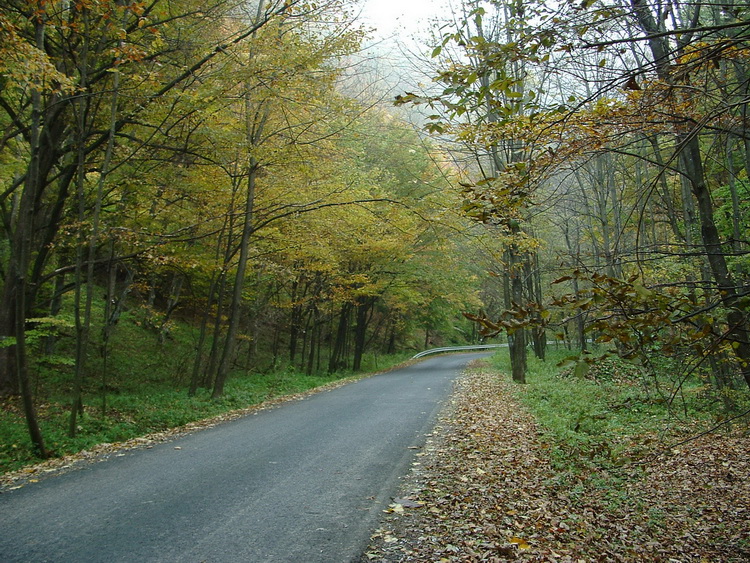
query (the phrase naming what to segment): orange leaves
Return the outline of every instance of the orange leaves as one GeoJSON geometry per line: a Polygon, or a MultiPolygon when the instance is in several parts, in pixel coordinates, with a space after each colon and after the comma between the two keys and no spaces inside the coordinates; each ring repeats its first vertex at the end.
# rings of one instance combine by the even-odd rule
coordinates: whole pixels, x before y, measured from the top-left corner
{"type": "Polygon", "coordinates": [[[145,11],[146,7],[146,2],[133,2],[127,6],[126,4],[126,9],[130,11],[137,16],[142,16],[145,11]]]}
{"type": "Polygon", "coordinates": [[[23,37],[19,28],[9,17],[0,12],[0,76],[8,78],[15,87],[23,89],[32,86],[42,92],[71,92],[74,88],[73,80],[57,69],[54,63],[47,54],[29,42],[23,37]]]}
{"type": "Polygon", "coordinates": [[[123,44],[112,49],[112,53],[117,60],[116,64],[120,64],[128,62],[137,62],[143,60],[148,55],[147,51],[140,47],[132,44],[123,44]]]}

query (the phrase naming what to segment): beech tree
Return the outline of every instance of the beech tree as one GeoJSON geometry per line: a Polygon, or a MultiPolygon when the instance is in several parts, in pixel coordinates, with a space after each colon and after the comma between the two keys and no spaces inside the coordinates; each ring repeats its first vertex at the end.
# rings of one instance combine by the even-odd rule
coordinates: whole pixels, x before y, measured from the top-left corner
{"type": "MultiPolygon", "coordinates": [[[[432,115],[428,131],[450,135],[462,148],[452,147],[456,151],[468,151],[474,161],[465,165],[465,177],[461,183],[466,199],[464,213],[495,231],[506,247],[503,259],[505,321],[499,324],[480,315],[469,316],[482,325],[487,336],[494,336],[503,331],[507,333],[514,381],[524,382],[526,368],[527,326],[512,320],[532,310],[539,310],[538,271],[534,257],[536,246],[527,209],[531,192],[525,179],[527,163],[535,152],[536,140],[522,132],[520,124],[533,121],[540,101],[530,83],[544,81],[543,74],[531,75],[525,59],[516,53],[516,45],[527,32],[531,15],[521,2],[466,2],[462,4],[463,16],[456,22],[456,29],[445,34],[432,56],[441,58],[435,80],[443,86],[442,93],[422,97],[412,94],[398,98],[398,102],[426,103],[439,112],[432,115]],[[516,124],[515,129],[503,126],[510,123],[516,124]]],[[[543,358],[546,336],[540,321],[537,329],[531,332],[536,353],[543,358]]]]}
{"type": "MultiPolygon", "coordinates": [[[[509,9],[505,1],[468,2],[461,29],[470,28],[491,9],[518,15],[502,23],[507,36],[488,45],[483,33],[446,32],[432,54],[438,57],[456,43],[475,57],[455,62],[436,74],[439,91],[404,95],[399,101],[425,104],[449,112],[436,112],[427,128],[489,151],[511,139],[525,150],[499,180],[477,189],[472,181],[468,189],[476,194],[467,210],[485,220],[527,206],[537,209],[541,203],[554,214],[563,201],[584,218],[589,248],[581,249],[564,224],[569,248],[578,256],[555,288],[571,283],[573,293],[553,303],[578,319],[585,310],[587,325],[578,327],[603,340],[615,340],[621,354],[640,357],[646,364],[665,350],[687,374],[707,364],[728,367],[749,384],[747,282],[746,271],[733,268],[747,254],[747,233],[741,227],[742,192],[737,189],[747,172],[745,112],[747,10],[741,6],[705,2],[681,3],[599,1],[551,6],[539,2],[509,9]],[[494,119],[477,120],[471,112],[495,102],[494,119]],[[732,225],[723,239],[716,212],[721,204],[732,225]],[[507,72],[508,62],[524,69],[523,80],[507,72]]],[[[538,325],[537,310],[518,311],[521,326],[538,325]]],[[[477,318],[493,331],[503,328],[504,319],[477,318]]]]}
{"type": "MultiPolygon", "coordinates": [[[[212,60],[223,55],[227,48],[243,42],[262,26],[300,3],[294,2],[274,3],[263,10],[259,19],[235,30],[229,37],[221,37],[213,30],[204,36],[216,41],[213,46],[188,45],[182,32],[204,33],[236,7],[231,1],[217,1],[197,8],[193,2],[54,2],[5,0],[2,4],[3,59],[0,104],[5,132],[2,149],[15,170],[2,193],[3,224],[8,245],[0,308],[0,334],[3,338],[0,386],[4,394],[21,390],[32,439],[43,456],[44,444],[36,424],[28,377],[28,359],[26,345],[27,320],[40,304],[52,252],[74,187],[78,186],[80,206],[86,204],[81,197],[87,175],[95,171],[104,176],[118,165],[111,160],[113,138],[136,140],[133,152],[147,144],[129,132],[144,128],[140,115],[165,102],[165,95],[193,82],[212,60]],[[114,98],[110,93],[127,89],[129,97],[114,98]]],[[[146,127],[151,130],[150,144],[174,123],[168,110],[167,117],[146,127]]],[[[87,329],[82,325],[79,332],[84,348],[87,329]]],[[[92,246],[89,237],[83,236],[80,243],[92,246]]]]}

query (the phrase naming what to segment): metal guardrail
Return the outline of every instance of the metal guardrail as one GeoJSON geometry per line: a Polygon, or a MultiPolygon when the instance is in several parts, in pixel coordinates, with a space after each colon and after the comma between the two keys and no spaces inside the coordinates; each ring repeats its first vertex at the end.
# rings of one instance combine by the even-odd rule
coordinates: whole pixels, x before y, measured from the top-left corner
{"type": "Polygon", "coordinates": [[[416,354],[410,359],[417,359],[431,354],[445,352],[461,351],[478,350],[508,347],[508,343],[503,343],[501,344],[473,345],[444,347],[429,349],[416,354]]]}

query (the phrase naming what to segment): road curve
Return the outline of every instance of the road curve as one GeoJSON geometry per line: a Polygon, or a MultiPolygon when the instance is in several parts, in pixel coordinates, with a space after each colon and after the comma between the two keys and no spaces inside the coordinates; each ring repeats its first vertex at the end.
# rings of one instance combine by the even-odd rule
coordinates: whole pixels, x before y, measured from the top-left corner
{"type": "Polygon", "coordinates": [[[470,361],[489,354],[475,353],[435,357],[402,369],[372,377],[179,438],[146,450],[138,450],[0,495],[0,561],[5,562],[244,562],[348,562],[358,558],[397,486],[434,423],[442,401],[449,396],[454,379],[470,361]]]}

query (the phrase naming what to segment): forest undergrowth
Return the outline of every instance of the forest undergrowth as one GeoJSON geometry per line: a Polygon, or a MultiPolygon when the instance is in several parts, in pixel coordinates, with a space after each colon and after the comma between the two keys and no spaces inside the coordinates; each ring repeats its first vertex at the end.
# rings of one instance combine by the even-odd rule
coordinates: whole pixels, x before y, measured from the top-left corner
{"type": "MultiPolygon", "coordinates": [[[[219,403],[204,399],[198,399],[198,407],[185,419],[189,421],[177,426],[163,426],[162,429],[144,434],[137,434],[134,429],[118,441],[96,441],[103,434],[94,434],[84,438],[92,444],[88,447],[81,449],[82,441],[69,441],[66,452],[41,462],[30,462],[23,458],[12,458],[6,467],[18,467],[17,469],[0,472],[0,493],[22,487],[29,483],[37,482],[46,477],[57,475],[78,468],[84,464],[105,461],[113,456],[122,457],[129,450],[146,448],[150,449],[156,444],[172,440],[182,435],[212,427],[289,401],[299,400],[312,394],[344,385],[361,376],[340,377],[321,384],[321,380],[298,374],[284,378],[287,382],[286,392],[277,388],[269,394],[265,400],[255,399],[242,408],[231,408],[231,403],[223,402],[219,403]],[[300,390],[292,393],[294,387],[300,390]]],[[[278,374],[268,376],[273,381],[279,382],[282,377],[278,374]]],[[[236,385],[240,394],[248,385],[246,381],[244,385],[236,385]]],[[[0,423],[0,430],[7,431],[2,428],[8,424],[0,423]]]]}
{"type": "MultiPolygon", "coordinates": [[[[142,328],[136,315],[124,315],[119,327],[121,338],[111,345],[109,374],[106,380],[99,374],[86,379],[84,388],[82,412],[78,415],[76,436],[69,436],[70,400],[70,375],[63,369],[44,369],[43,363],[35,366],[37,373],[33,379],[37,401],[36,410],[40,425],[47,439],[50,459],[42,464],[29,440],[20,397],[0,398],[0,486],[7,486],[83,460],[109,455],[124,447],[143,447],[181,432],[240,416],[248,411],[317,390],[339,385],[372,372],[382,371],[407,359],[411,353],[391,355],[364,354],[359,375],[350,370],[328,373],[305,374],[299,367],[286,364],[272,365],[267,357],[235,367],[221,398],[211,399],[211,390],[203,385],[193,397],[188,394],[190,358],[195,345],[195,329],[185,322],[173,323],[168,346],[160,344],[151,332],[142,328]]],[[[101,360],[95,358],[94,368],[101,371],[101,360]]]]}
{"type": "Polygon", "coordinates": [[[646,401],[633,390],[638,387],[624,363],[603,361],[582,381],[533,361],[528,386],[516,386],[498,366],[477,366],[467,372],[458,383],[453,400],[420,453],[397,498],[391,504],[362,561],[394,562],[521,561],[587,562],[592,561],[736,562],[750,560],[750,437],[746,417],[704,433],[717,422],[709,417],[670,415],[659,400],[646,401]]]}

